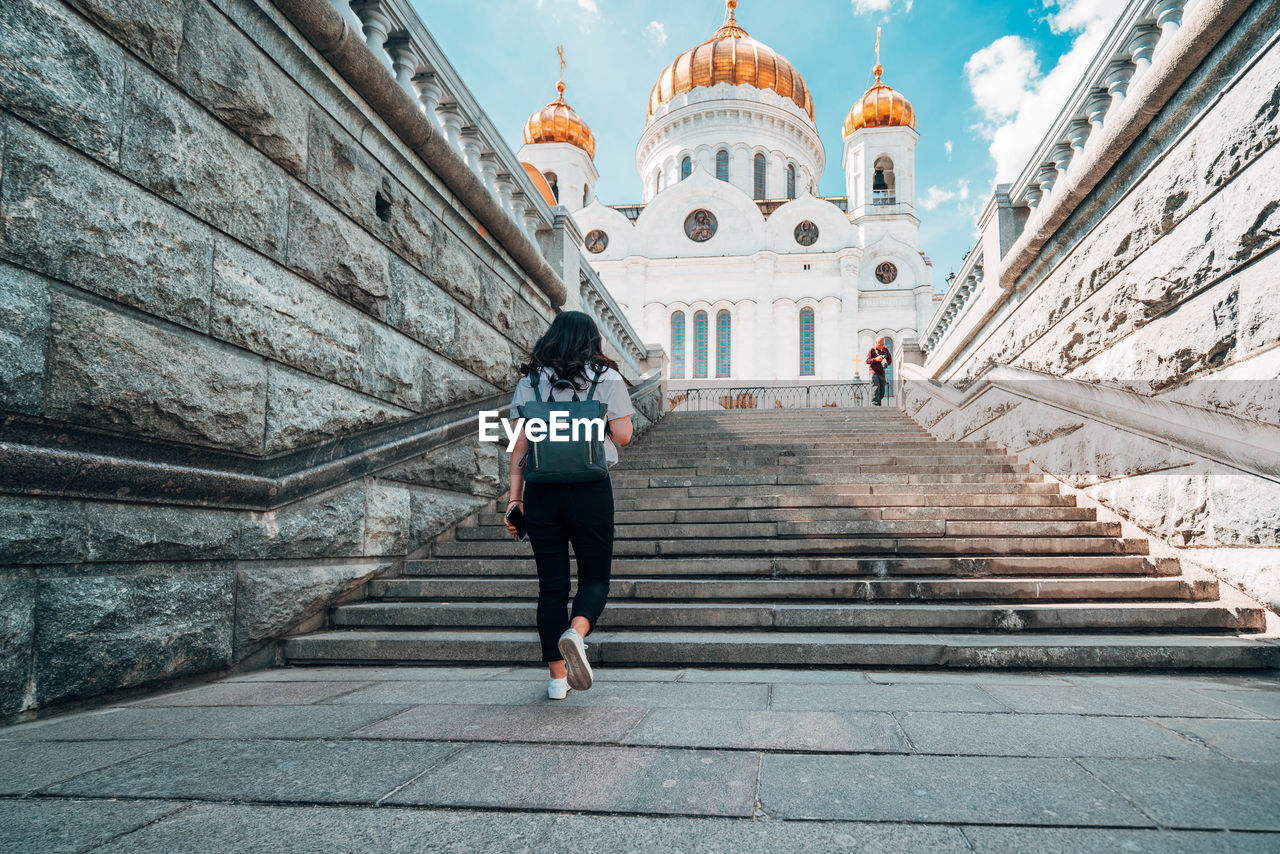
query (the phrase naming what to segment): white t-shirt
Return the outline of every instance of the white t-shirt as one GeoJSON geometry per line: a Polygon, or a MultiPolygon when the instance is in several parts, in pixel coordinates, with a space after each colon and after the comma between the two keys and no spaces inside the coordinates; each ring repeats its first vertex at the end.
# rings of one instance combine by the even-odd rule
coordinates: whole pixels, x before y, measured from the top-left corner
{"type": "MultiPolygon", "coordinates": [[[[606,420],[611,420],[631,415],[635,412],[623,377],[614,369],[608,367],[600,377],[593,398],[606,404],[606,420]]],[[[520,418],[518,406],[535,399],[530,379],[527,375],[519,381],[515,389],[510,409],[510,417],[513,422],[520,418]]],[[[560,390],[558,395],[552,397],[553,372],[543,368],[539,374],[539,394],[542,400],[570,400],[573,393],[567,388],[560,390]]],[[[607,434],[604,443],[606,465],[612,466],[618,462],[618,449],[607,434]]],[[[580,378],[577,383],[579,390],[579,398],[584,400],[590,387],[590,379],[580,378]]]]}

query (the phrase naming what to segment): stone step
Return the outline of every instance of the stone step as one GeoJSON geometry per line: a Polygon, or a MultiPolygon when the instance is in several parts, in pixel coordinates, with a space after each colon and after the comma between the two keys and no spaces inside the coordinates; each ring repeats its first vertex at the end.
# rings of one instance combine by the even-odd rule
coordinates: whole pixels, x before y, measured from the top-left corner
{"type": "MultiPolygon", "coordinates": [[[[745,577],[801,578],[806,577],[955,577],[1132,576],[1177,576],[1181,571],[1177,559],[1126,555],[1092,556],[1056,556],[924,557],[878,558],[806,557],[680,557],[617,558],[611,563],[614,578],[649,577],[695,577],[700,578],[745,577]]],[[[463,577],[532,576],[536,574],[531,553],[516,558],[434,558],[405,561],[404,570],[407,577],[463,577]]]]}
{"type": "MultiPolygon", "coordinates": [[[[1064,537],[964,537],[944,536],[922,537],[859,537],[841,536],[825,538],[802,537],[769,539],[623,539],[615,541],[615,556],[664,555],[710,556],[803,554],[892,556],[897,555],[952,555],[975,556],[1013,555],[1102,555],[1147,554],[1148,540],[1082,536],[1064,537]]],[[[528,543],[505,540],[445,541],[435,542],[431,548],[434,557],[513,557],[532,554],[528,543]]]]}
{"type": "MultiPolygon", "coordinates": [[[[664,497],[635,498],[615,496],[615,511],[645,510],[702,510],[754,508],[827,508],[839,510],[872,508],[897,509],[947,507],[961,509],[1027,507],[1075,507],[1075,496],[1040,490],[1029,493],[1016,488],[997,491],[959,494],[953,492],[905,493],[857,492],[826,492],[811,494],[784,494],[753,492],[741,493],[730,490],[725,494],[704,494],[701,490],[692,496],[686,491],[664,490],[664,497]]],[[[498,505],[505,513],[506,501],[498,505]]]]}
{"type": "MultiPolygon", "coordinates": [[[[1233,609],[1214,602],[1188,602],[1172,603],[1130,602],[1098,605],[1094,603],[972,604],[897,604],[643,603],[621,602],[611,605],[604,624],[609,631],[626,628],[695,629],[745,628],[816,631],[947,631],[962,630],[1012,632],[1035,631],[1258,631],[1266,625],[1261,608],[1233,609]]],[[[536,606],[532,601],[523,603],[489,602],[425,603],[367,603],[340,608],[333,613],[335,627],[379,629],[489,628],[502,629],[535,628],[536,606]]]]}
{"type": "MultiPolygon", "coordinates": [[[[924,464],[905,464],[858,461],[846,461],[837,463],[748,465],[744,463],[704,465],[681,467],[620,467],[612,470],[611,475],[615,484],[643,482],[645,478],[709,478],[727,475],[740,475],[747,468],[753,477],[804,475],[809,476],[828,476],[843,475],[856,483],[860,474],[897,474],[1026,473],[1030,472],[1030,465],[1000,462],[980,463],[936,464],[931,461],[924,464]]],[[[812,482],[828,482],[821,479],[812,482]]]]}
{"type": "Polygon", "coordinates": [[[920,452],[908,454],[853,454],[791,455],[780,453],[765,455],[749,454],[736,455],[731,459],[693,455],[678,457],[653,456],[642,458],[629,456],[613,469],[612,473],[635,472],[655,474],[667,473],[672,469],[703,469],[719,466],[732,466],[739,469],[749,466],[753,468],[774,467],[801,469],[849,465],[968,465],[972,464],[1011,465],[1019,464],[1016,457],[993,452],[985,455],[965,454],[941,454],[920,452]]]}
{"type": "MultiPolygon", "coordinates": [[[[714,580],[613,577],[610,588],[610,601],[631,599],[676,601],[746,600],[764,604],[772,600],[844,600],[878,602],[892,600],[946,604],[950,601],[1005,601],[1152,600],[1200,601],[1218,598],[1217,580],[1177,577],[1119,577],[1095,576],[1080,578],[918,578],[899,580],[876,580],[744,578],[714,580]]],[[[461,600],[498,599],[500,604],[515,599],[537,600],[538,580],[527,572],[520,577],[496,578],[403,578],[370,581],[369,596],[379,600],[430,600],[432,605],[461,600]]],[[[363,604],[342,607],[363,608],[363,604]]]]}
{"type": "Polygon", "coordinates": [[[623,490],[673,488],[689,488],[704,489],[713,487],[792,486],[895,485],[900,487],[935,484],[970,484],[986,486],[1001,484],[1022,484],[1045,483],[1043,475],[1026,472],[981,472],[966,471],[950,473],[928,473],[888,472],[834,474],[785,472],[777,473],[747,473],[700,476],[662,476],[630,475],[624,472],[611,475],[615,492],[623,490]]]}
{"type": "MultiPolygon", "coordinates": [[[[751,522],[652,524],[615,524],[615,539],[701,538],[820,537],[890,537],[913,536],[997,537],[1118,537],[1121,532],[1120,522],[1076,521],[952,521],[944,519],[907,519],[903,520],[867,520],[751,522]]],[[[505,526],[493,525],[455,528],[456,540],[507,540],[511,537],[505,526]]]]}
{"type": "MultiPolygon", "coordinates": [[[[806,508],[743,508],[684,510],[622,510],[614,512],[616,526],[688,523],[774,522],[930,519],[988,521],[1091,521],[1096,519],[1095,508],[1070,506],[992,507],[863,507],[859,508],[823,506],[806,508]]],[[[502,512],[486,512],[473,519],[478,526],[498,526],[504,533],[502,512]]]]}
{"type": "MultiPolygon", "coordinates": [[[[631,631],[600,631],[591,635],[590,657],[595,666],[856,667],[1038,668],[1143,669],[1153,668],[1252,669],[1280,667],[1280,646],[1270,640],[1219,634],[947,633],[852,633],[773,631],[631,631]]],[[[337,629],[286,639],[283,654],[293,664],[443,664],[476,663],[526,665],[542,658],[535,633],[528,631],[471,630],[379,631],[337,629]]]]}

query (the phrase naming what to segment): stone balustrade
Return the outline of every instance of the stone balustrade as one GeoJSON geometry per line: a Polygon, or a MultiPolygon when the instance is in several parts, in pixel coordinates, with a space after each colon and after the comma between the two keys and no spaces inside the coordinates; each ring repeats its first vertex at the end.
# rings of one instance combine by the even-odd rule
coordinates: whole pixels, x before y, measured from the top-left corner
{"type": "Polygon", "coordinates": [[[529,178],[513,152],[428,31],[408,0],[330,0],[350,26],[362,35],[373,53],[386,64],[389,73],[420,103],[423,114],[438,128],[521,228],[535,240],[540,229],[550,229],[553,219],[552,209],[529,178]]]}
{"type": "Polygon", "coordinates": [[[606,342],[617,356],[624,375],[628,377],[637,377],[645,372],[645,360],[648,352],[639,335],[626,318],[624,313],[606,289],[595,270],[583,261],[579,270],[579,309],[592,316],[606,342]]]}
{"type": "Polygon", "coordinates": [[[1012,185],[1011,195],[1015,204],[1034,210],[1042,205],[1056,187],[1061,185],[1073,162],[1097,138],[1108,119],[1116,115],[1117,107],[1124,101],[1132,84],[1148,71],[1153,60],[1172,39],[1181,26],[1185,15],[1195,7],[1197,0],[1131,0],[1049,131],[1012,185]]]}
{"type": "Polygon", "coordinates": [[[950,284],[947,291],[921,335],[922,347],[926,352],[932,351],[943,340],[959,318],[965,314],[984,277],[984,249],[981,244],[970,250],[957,273],[949,279],[950,284]]]}

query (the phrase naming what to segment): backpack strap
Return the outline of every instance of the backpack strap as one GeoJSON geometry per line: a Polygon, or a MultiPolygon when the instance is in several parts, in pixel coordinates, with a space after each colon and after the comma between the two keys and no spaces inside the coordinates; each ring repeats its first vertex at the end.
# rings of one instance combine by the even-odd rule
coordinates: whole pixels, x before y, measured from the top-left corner
{"type": "MultiPolygon", "coordinates": [[[[571,401],[579,401],[578,391],[573,381],[566,379],[557,379],[552,386],[552,391],[566,386],[572,390],[572,394],[571,401]]],[[[554,398],[549,394],[549,399],[554,401],[554,398]]]]}
{"type": "Polygon", "coordinates": [[[597,372],[590,385],[590,388],[586,398],[587,401],[593,400],[597,385],[605,372],[602,370],[597,372]]]}
{"type": "Polygon", "coordinates": [[[539,389],[540,385],[541,373],[540,369],[535,369],[535,371],[527,376],[533,391],[534,400],[537,402],[542,402],[539,389]]]}

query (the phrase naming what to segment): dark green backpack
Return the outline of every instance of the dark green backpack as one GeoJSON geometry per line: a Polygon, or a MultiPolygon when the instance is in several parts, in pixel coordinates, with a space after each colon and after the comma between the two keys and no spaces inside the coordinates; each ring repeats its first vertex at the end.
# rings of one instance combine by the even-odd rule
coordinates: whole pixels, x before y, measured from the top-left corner
{"type": "Polygon", "coordinates": [[[564,412],[570,424],[569,431],[570,441],[551,441],[549,437],[536,442],[530,440],[529,451],[525,457],[525,481],[531,483],[576,483],[596,481],[608,477],[608,469],[604,452],[604,444],[596,429],[579,429],[577,440],[573,440],[572,422],[581,419],[604,419],[607,409],[606,402],[594,399],[597,384],[603,372],[596,372],[585,400],[579,399],[578,391],[573,382],[567,379],[555,380],[546,401],[542,401],[539,390],[540,383],[535,375],[530,377],[535,399],[520,405],[518,409],[521,419],[538,419],[550,425],[552,413],[564,412]],[[553,397],[554,390],[566,386],[574,390],[571,400],[557,402],[553,397]]]}

